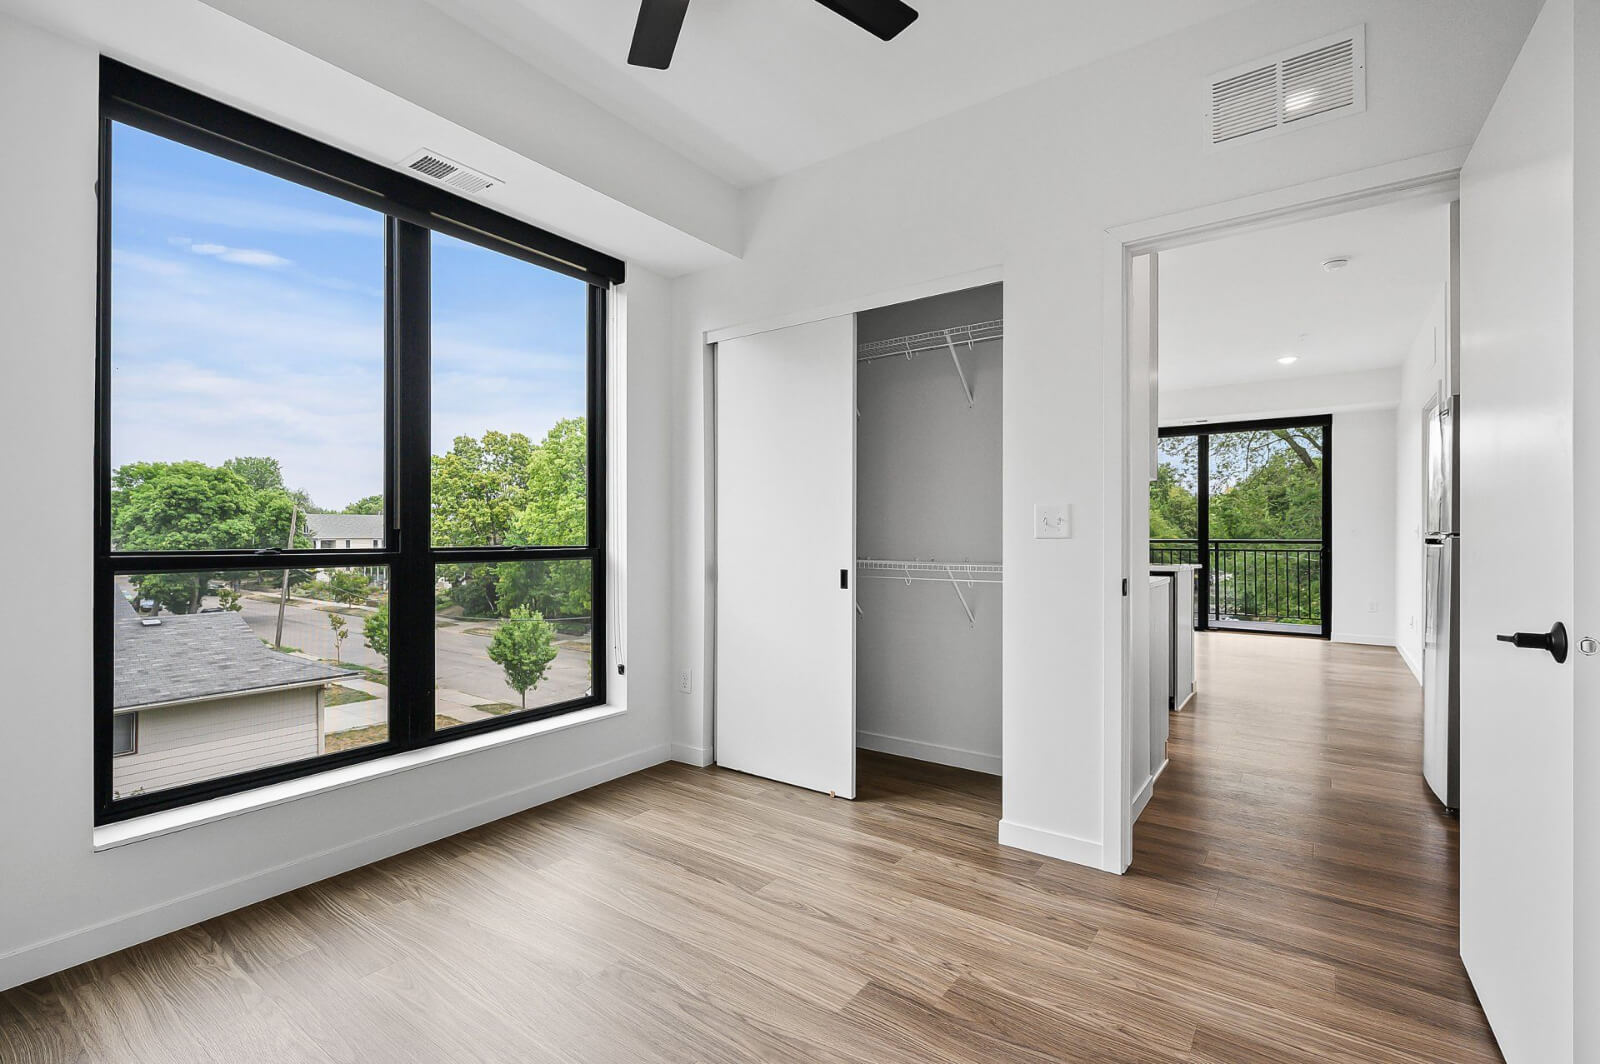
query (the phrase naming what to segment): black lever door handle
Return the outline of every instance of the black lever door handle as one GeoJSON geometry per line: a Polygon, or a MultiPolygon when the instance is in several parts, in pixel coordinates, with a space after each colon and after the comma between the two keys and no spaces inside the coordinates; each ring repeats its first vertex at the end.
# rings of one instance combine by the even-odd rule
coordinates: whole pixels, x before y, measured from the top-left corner
{"type": "Polygon", "coordinates": [[[1566,662],[1569,648],[1567,632],[1564,623],[1557,621],[1548,633],[1528,633],[1524,632],[1496,635],[1499,641],[1510,643],[1518,648],[1546,650],[1558,664],[1566,662]]]}

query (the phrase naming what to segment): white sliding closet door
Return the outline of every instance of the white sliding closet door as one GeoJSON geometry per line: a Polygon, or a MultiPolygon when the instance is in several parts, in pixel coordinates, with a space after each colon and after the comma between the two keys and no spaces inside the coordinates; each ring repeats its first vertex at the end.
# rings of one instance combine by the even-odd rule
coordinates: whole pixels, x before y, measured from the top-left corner
{"type": "Polygon", "coordinates": [[[716,353],[716,761],[725,767],[848,798],[855,795],[854,595],[855,561],[855,321],[851,315],[722,342],[716,353]]]}

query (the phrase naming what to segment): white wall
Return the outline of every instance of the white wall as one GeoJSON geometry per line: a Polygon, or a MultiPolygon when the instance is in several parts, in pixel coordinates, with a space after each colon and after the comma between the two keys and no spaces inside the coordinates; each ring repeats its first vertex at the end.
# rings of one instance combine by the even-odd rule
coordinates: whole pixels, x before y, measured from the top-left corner
{"type": "Polygon", "coordinates": [[[1334,641],[1387,645],[1395,644],[1395,422],[1393,409],[1335,413],[1333,437],[1333,568],[1332,637],[1334,641]]]}
{"type": "Polygon", "coordinates": [[[1400,372],[1396,368],[1307,376],[1286,373],[1275,379],[1178,390],[1165,388],[1160,391],[1160,421],[1163,426],[1188,423],[1198,420],[1242,420],[1259,417],[1282,417],[1393,408],[1400,387],[1400,372]]]}
{"type": "MultiPolygon", "coordinates": [[[[1004,611],[1004,838],[1056,855],[1101,865],[1106,812],[1101,739],[1107,603],[1124,574],[1105,571],[1106,503],[1118,486],[1106,483],[1101,370],[1105,231],[1110,227],[1358,169],[1470,144],[1536,12],[1536,0],[1439,0],[1402,4],[1365,0],[1292,0],[1256,7],[1002,97],[754,190],[747,196],[748,237],[744,262],[680,279],[673,371],[679,408],[675,502],[677,661],[704,668],[705,590],[705,331],[805,310],[847,304],[927,280],[1002,266],[1007,324],[1002,535],[1008,580],[1004,611]],[[1366,23],[1369,43],[1369,109],[1364,115],[1229,149],[1209,150],[1201,133],[1199,89],[1212,72],[1357,24],[1366,23]],[[1039,542],[1031,536],[1031,507],[1042,500],[1071,504],[1074,538],[1039,542]]],[[[677,697],[674,739],[688,747],[706,747],[711,702],[699,691],[677,697]]]]}
{"type": "Polygon", "coordinates": [[[1398,404],[1395,410],[1395,622],[1396,646],[1420,684],[1424,617],[1424,527],[1425,486],[1424,407],[1437,395],[1444,374],[1447,339],[1447,294],[1443,286],[1422,321],[1402,369],[1398,404]]]}
{"type": "Polygon", "coordinates": [[[8,590],[27,609],[0,610],[0,647],[7,679],[0,716],[0,807],[6,808],[5,858],[0,865],[0,987],[6,987],[667,758],[666,676],[670,440],[662,395],[668,395],[670,306],[665,282],[640,269],[629,271],[626,379],[633,399],[618,410],[626,433],[626,522],[627,677],[612,678],[627,713],[536,738],[488,749],[104,851],[93,849],[91,571],[94,488],[92,479],[97,53],[0,16],[0,125],[17,154],[50,161],[51,181],[21,167],[0,171],[0,201],[27,206],[8,212],[0,268],[0,320],[7,324],[0,360],[8,387],[0,390],[0,469],[7,495],[52,512],[51,536],[12,522],[0,524],[0,552],[28,562],[12,566],[8,590]]]}
{"type": "Polygon", "coordinates": [[[1396,578],[1395,563],[1395,463],[1396,435],[1394,406],[1399,374],[1387,371],[1308,377],[1246,385],[1160,393],[1161,419],[1164,426],[1201,419],[1209,421],[1276,417],[1333,412],[1333,569],[1332,634],[1334,641],[1386,645],[1395,643],[1396,578]],[[1318,404],[1322,397],[1354,403],[1354,410],[1318,404]]]}
{"type": "MultiPolygon", "coordinates": [[[[1003,366],[1002,342],[960,354],[975,401],[970,409],[948,353],[934,352],[909,360],[892,357],[857,366],[857,552],[860,557],[1002,562],[1000,485],[1003,366]]],[[[971,624],[949,584],[862,579],[857,586],[857,722],[859,746],[997,774],[1001,766],[1001,585],[977,584],[962,589],[975,616],[971,624]]],[[[858,342],[863,343],[1001,318],[1003,293],[997,285],[862,313],[857,319],[858,342]]]]}

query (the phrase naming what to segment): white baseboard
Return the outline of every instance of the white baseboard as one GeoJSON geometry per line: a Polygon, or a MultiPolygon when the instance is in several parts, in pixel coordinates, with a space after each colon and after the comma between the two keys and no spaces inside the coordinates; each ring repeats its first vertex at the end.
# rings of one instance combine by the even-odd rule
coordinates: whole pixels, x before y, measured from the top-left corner
{"type": "Polygon", "coordinates": [[[1331,635],[1331,642],[1390,647],[1397,645],[1392,637],[1375,636],[1357,633],[1341,633],[1335,630],[1331,635]]]}
{"type": "Polygon", "coordinates": [[[857,731],[857,746],[868,750],[995,775],[1002,775],[1001,757],[997,755],[937,744],[874,733],[857,731]]]}
{"type": "Polygon", "coordinates": [[[672,743],[670,760],[691,765],[697,767],[709,767],[713,762],[713,756],[710,748],[677,743],[672,743]]]}
{"type": "Polygon", "coordinates": [[[1404,645],[1397,643],[1395,648],[1419,684],[1423,682],[1421,663],[1417,661],[1404,645]]]}
{"type": "Polygon", "coordinates": [[[164,902],[0,955],[0,990],[7,989],[319,881],[664,762],[672,751],[663,744],[529,785],[164,902]]]}
{"type": "Polygon", "coordinates": [[[1156,782],[1167,768],[1170,762],[1164,759],[1153,774],[1141,787],[1134,797],[1131,804],[1131,820],[1136,823],[1153,795],[1153,789],[1156,782]]]}
{"type": "Polygon", "coordinates": [[[1003,818],[999,824],[998,840],[1002,845],[1098,869],[1103,869],[1104,850],[1100,843],[1053,831],[1021,824],[1003,818]]]}

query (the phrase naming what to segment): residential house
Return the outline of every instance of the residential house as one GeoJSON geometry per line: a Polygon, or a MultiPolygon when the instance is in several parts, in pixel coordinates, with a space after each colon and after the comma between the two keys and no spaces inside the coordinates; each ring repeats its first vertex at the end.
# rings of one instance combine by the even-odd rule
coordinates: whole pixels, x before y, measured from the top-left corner
{"type": "Polygon", "coordinates": [[[123,797],[317,756],[323,752],[324,693],[330,684],[356,673],[271,649],[256,636],[239,613],[231,611],[144,617],[118,595],[114,623],[113,742],[112,789],[123,797]]]}

